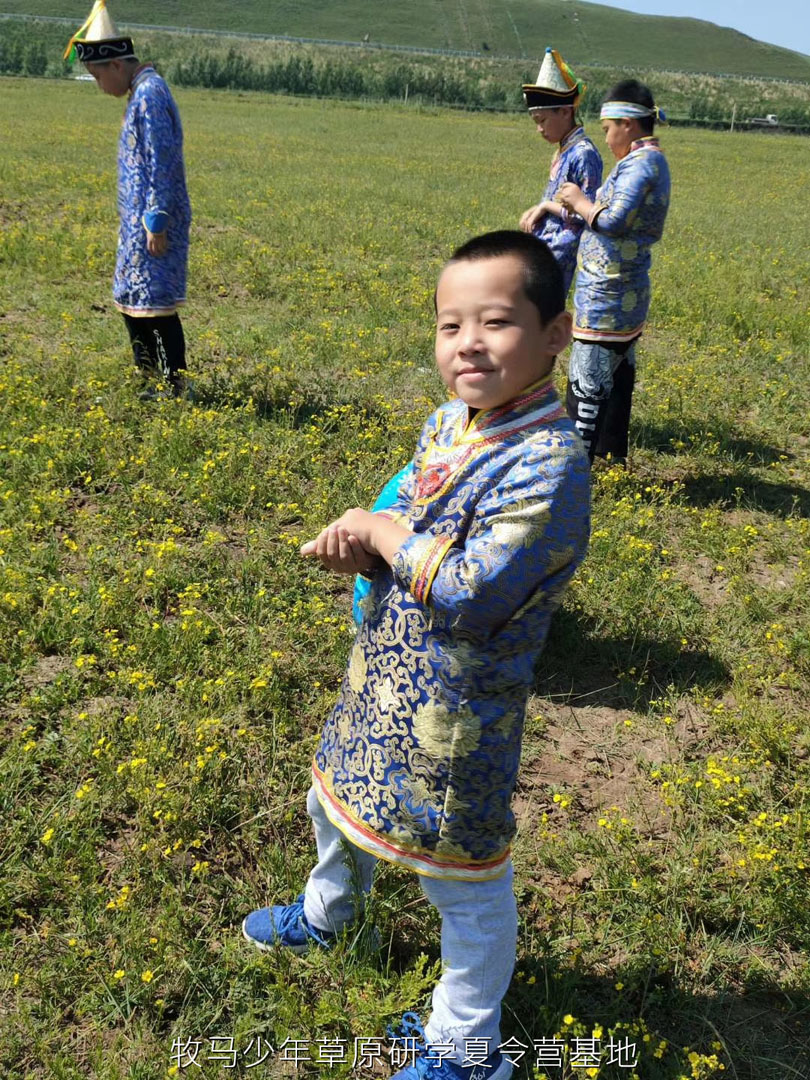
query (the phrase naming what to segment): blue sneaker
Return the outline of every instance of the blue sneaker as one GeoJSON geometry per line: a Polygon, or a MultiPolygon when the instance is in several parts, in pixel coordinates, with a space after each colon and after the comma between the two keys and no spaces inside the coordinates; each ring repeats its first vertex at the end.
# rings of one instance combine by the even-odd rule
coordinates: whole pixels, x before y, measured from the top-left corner
{"type": "Polygon", "coordinates": [[[300,894],[293,904],[260,909],[249,914],[242,922],[242,932],[245,939],[258,948],[264,951],[270,951],[277,945],[285,947],[296,953],[304,953],[314,944],[327,949],[335,942],[336,934],[316,929],[308,921],[304,913],[304,894],[300,894]]]}
{"type": "Polygon", "coordinates": [[[388,1028],[389,1038],[406,1044],[409,1051],[412,1047],[416,1052],[411,1063],[392,1075],[391,1080],[510,1080],[514,1065],[499,1051],[494,1052],[481,1064],[463,1066],[445,1059],[440,1053],[432,1052],[432,1048],[426,1044],[424,1029],[417,1016],[410,1012],[405,1014],[396,1029],[388,1028]]]}

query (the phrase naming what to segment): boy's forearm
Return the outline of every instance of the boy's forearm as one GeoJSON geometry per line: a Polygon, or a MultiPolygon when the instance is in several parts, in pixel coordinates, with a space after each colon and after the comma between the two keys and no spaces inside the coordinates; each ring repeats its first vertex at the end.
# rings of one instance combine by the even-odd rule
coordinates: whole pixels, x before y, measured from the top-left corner
{"type": "Polygon", "coordinates": [[[557,201],[567,210],[578,214],[587,220],[587,215],[592,205],[591,201],[578,185],[571,180],[562,184],[557,194],[557,201]]]}
{"type": "Polygon", "coordinates": [[[380,513],[372,514],[375,521],[372,527],[371,541],[376,552],[390,567],[397,553],[402,544],[412,535],[408,529],[380,513]]]}
{"type": "Polygon", "coordinates": [[[590,217],[593,211],[594,203],[584,193],[580,192],[575,198],[568,201],[569,209],[590,223],[590,217]]]}

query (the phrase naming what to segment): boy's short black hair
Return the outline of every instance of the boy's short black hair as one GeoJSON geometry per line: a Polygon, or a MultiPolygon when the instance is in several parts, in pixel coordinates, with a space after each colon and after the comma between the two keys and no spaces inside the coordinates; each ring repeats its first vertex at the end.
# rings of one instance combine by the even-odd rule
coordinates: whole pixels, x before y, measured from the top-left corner
{"type": "MultiPolygon", "coordinates": [[[[649,87],[635,79],[629,79],[621,81],[614,85],[605,97],[602,102],[622,101],[641,105],[651,109],[655,107],[654,98],[649,87]]],[[[655,117],[638,118],[638,122],[643,132],[649,135],[654,133],[655,117]]]]}
{"type": "Polygon", "coordinates": [[[524,268],[524,290],[527,297],[539,310],[541,325],[545,326],[564,310],[566,298],[562,273],[554,257],[546,244],[531,234],[515,230],[498,230],[475,237],[457,248],[450,259],[449,263],[513,255],[522,260],[524,268]]]}

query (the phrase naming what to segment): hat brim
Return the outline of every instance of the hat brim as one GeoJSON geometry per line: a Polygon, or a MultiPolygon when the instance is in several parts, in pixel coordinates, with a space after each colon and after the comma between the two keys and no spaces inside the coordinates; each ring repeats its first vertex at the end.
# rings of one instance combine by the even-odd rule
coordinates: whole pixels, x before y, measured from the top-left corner
{"type": "Polygon", "coordinates": [[[577,104],[579,96],[577,89],[573,88],[567,91],[554,91],[539,87],[535,84],[525,84],[522,88],[525,103],[529,110],[558,107],[573,106],[577,104]]]}
{"type": "Polygon", "coordinates": [[[103,63],[118,59],[122,60],[135,58],[132,38],[116,38],[97,41],[86,41],[80,40],[74,41],[77,57],[82,63],[103,63]]]}

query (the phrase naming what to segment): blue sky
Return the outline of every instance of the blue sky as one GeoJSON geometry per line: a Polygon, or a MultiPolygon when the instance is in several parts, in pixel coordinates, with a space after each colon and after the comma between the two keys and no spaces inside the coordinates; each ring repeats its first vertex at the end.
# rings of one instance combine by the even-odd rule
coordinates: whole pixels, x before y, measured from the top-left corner
{"type": "Polygon", "coordinates": [[[810,0],[613,0],[595,0],[606,5],[646,14],[695,17],[736,29],[752,37],[786,47],[810,55],[810,0]]]}

